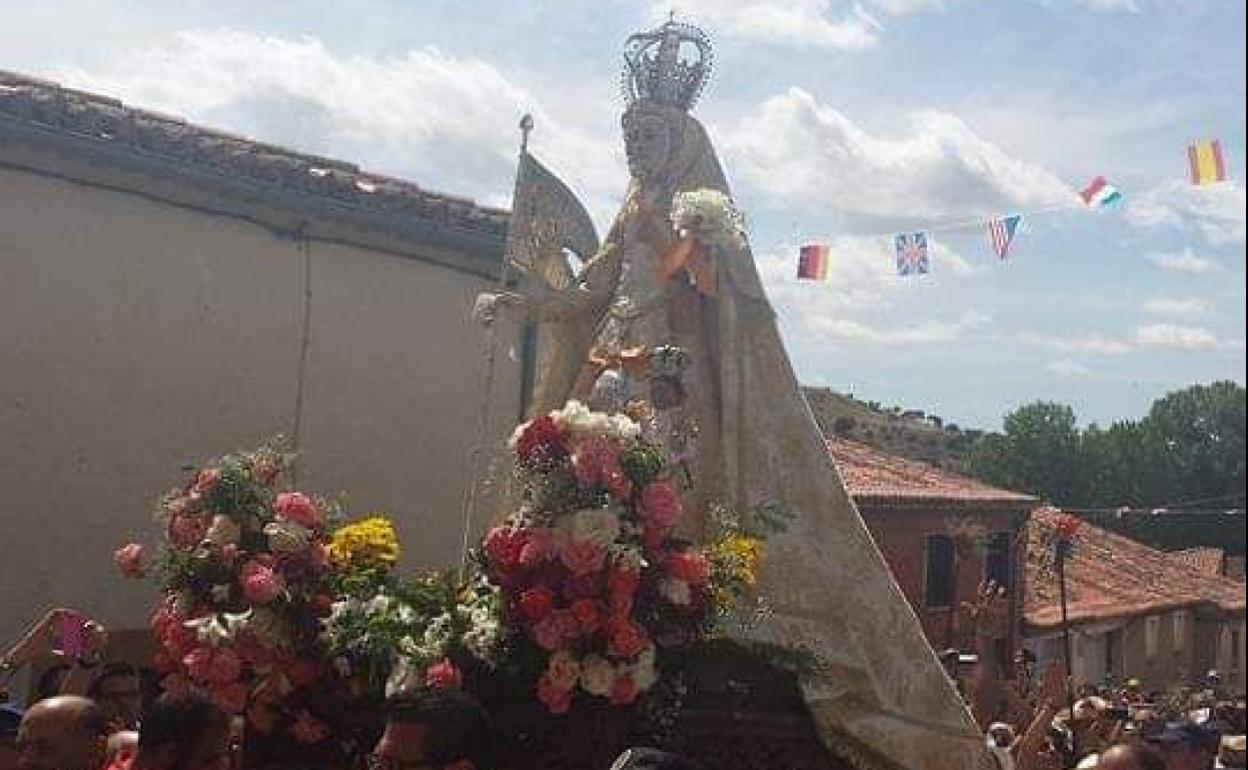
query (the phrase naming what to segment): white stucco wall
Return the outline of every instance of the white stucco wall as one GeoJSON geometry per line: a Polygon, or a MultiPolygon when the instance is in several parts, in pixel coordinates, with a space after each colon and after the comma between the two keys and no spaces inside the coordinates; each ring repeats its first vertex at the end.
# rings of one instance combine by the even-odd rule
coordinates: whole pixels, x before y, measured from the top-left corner
{"type": "MultiPolygon", "coordinates": [[[[0,609],[0,643],[10,639],[42,609],[55,604],[78,606],[117,629],[141,626],[155,597],[151,585],[123,582],[113,574],[111,550],[129,538],[157,542],[151,514],[156,497],[180,480],[180,466],[294,430],[307,298],[310,305],[301,430],[300,487],[325,493],[348,492],[352,511],[387,510],[397,515],[411,565],[454,562],[458,554],[461,503],[477,418],[482,332],[467,318],[472,299],[489,280],[420,260],[320,241],[301,243],[240,219],[211,215],[130,194],[0,167],[0,609]]],[[[510,431],[519,408],[519,364],[506,355],[516,331],[504,327],[493,423],[497,436],[510,431]]]]}

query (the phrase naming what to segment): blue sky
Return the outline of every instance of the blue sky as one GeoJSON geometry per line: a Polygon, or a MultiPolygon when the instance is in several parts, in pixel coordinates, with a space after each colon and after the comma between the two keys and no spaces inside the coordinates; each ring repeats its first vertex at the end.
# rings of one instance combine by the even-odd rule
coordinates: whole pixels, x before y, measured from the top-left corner
{"type": "Polygon", "coordinates": [[[695,112],[708,126],[728,171],[789,348],[803,381],[942,415],[965,426],[996,427],[1006,410],[1035,398],[1069,402],[1086,423],[1139,416],[1156,396],[1194,382],[1245,378],[1245,194],[1243,181],[1199,189],[1185,183],[1185,146],[1193,138],[1220,137],[1237,181],[1245,170],[1245,4],[1217,0],[678,0],[667,2],[418,2],[414,0],[232,1],[70,0],[8,7],[0,31],[0,67],[38,75],[274,143],[338,157],[493,205],[506,205],[513,179],[517,118],[527,110],[538,116],[532,147],[582,195],[603,228],[624,191],[626,175],[618,134],[620,46],[625,36],[665,18],[669,9],[708,30],[716,44],[716,74],[695,112]],[[894,275],[884,234],[1066,204],[1076,188],[1099,173],[1124,191],[1127,204],[1110,212],[1068,210],[1030,216],[1009,263],[996,263],[980,227],[934,232],[933,274],[903,281],[894,275]],[[795,283],[795,245],[810,239],[833,246],[832,281],[824,286],[795,283]]]}

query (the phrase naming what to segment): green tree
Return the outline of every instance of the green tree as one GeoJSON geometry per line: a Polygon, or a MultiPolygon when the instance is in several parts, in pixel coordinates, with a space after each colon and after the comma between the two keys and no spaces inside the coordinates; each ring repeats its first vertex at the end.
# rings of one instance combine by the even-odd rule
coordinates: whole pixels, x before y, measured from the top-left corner
{"type": "Polygon", "coordinates": [[[1245,492],[1245,388],[1231,381],[1220,381],[1205,385],[1197,385],[1171,393],[1155,402],[1142,423],[1145,439],[1153,448],[1155,465],[1153,471],[1163,483],[1165,493],[1148,502],[1157,505],[1184,501],[1209,500],[1215,505],[1243,504],[1245,492]]]}
{"type": "Polygon", "coordinates": [[[1003,433],[986,435],[970,456],[970,467],[973,475],[1000,486],[1029,493],[1058,504],[1074,506],[1083,503],[1086,484],[1082,468],[1082,438],[1071,406],[1050,402],[1037,402],[1017,408],[1005,416],[1003,433]]]}

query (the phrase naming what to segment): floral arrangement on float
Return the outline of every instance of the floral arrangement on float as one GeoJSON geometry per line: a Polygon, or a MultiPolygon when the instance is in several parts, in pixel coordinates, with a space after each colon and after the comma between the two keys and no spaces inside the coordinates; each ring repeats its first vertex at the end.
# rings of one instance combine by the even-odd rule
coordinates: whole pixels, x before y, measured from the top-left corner
{"type": "Polygon", "coordinates": [[[335,531],[330,547],[332,560],[338,570],[336,599],[324,623],[323,640],[339,674],[362,683],[368,691],[389,696],[425,687],[463,687],[465,671],[491,670],[497,662],[500,628],[497,590],[475,574],[446,570],[430,570],[412,579],[402,579],[393,572],[400,550],[392,523],[383,517],[370,517],[335,531]]]}
{"type": "MultiPolygon", "coordinates": [[[[245,715],[250,736],[263,736],[276,746],[297,745],[316,747],[329,742],[340,699],[333,696],[337,677],[325,663],[320,636],[322,619],[330,614],[335,598],[329,534],[338,515],[336,503],[280,486],[291,459],[274,444],[249,452],[226,455],[191,473],[185,483],[162,498],[156,512],[165,532],[155,571],[165,594],[150,622],[158,645],[152,665],[163,676],[162,685],[167,692],[201,691],[210,695],[227,713],[245,715]]],[[[132,543],[116,551],[115,560],[124,577],[143,577],[148,571],[143,546],[132,543]]]]}
{"type": "Polygon", "coordinates": [[[520,504],[503,522],[486,533],[480,554],[484,574],[501,592],[502,619],[514,649],[539,661],[534,693],[551,713],[565,714],[577,698],[629,705],[657,683],[659,653],[707,638],[717,620],[754,586],[762,556],[762,541],[739,531],[726,531],[707,548],[698,548],[677,536],[683,513],[677,477],[664,451],[643,437],[643,426],[629,414],[596,412],[573,400],[563,408],[520,425],[511,439],[520,504]]]}

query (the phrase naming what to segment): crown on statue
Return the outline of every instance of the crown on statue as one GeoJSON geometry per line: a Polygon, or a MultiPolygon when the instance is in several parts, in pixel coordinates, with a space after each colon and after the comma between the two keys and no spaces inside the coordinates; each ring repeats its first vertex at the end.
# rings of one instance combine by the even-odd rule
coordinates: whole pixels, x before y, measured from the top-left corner
{"type": "Polygon", "coordinates": [[[626,41],[624,48],[625,67],[622,76],[622,89],[625,101],[629,105],[642,100],[688,111],[695,103],[705,86],[712,68],[713,54],[709,37],[700,29],[692,25],[671,20],[656,29],[631,35],[626,41]]]}

